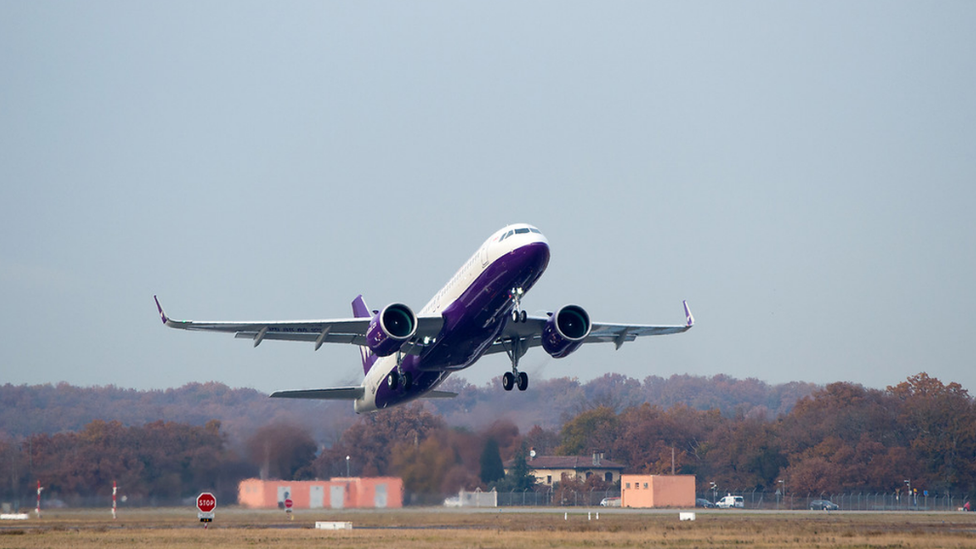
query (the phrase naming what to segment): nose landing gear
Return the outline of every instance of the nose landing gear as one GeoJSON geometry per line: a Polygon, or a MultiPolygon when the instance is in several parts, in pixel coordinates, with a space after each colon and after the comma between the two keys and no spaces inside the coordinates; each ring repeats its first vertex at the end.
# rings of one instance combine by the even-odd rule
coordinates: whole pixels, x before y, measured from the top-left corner
{"type": "Polygon", "coordinates": [[[512,312],[512,321],[516,323],[525,323],[527,320],[527,312],[521,309],[521,303],[520,305],[521,298],[524,294],[524,290],[520,287],[511,289],[510,296],[513,301],[514,305],[512,312]]]}

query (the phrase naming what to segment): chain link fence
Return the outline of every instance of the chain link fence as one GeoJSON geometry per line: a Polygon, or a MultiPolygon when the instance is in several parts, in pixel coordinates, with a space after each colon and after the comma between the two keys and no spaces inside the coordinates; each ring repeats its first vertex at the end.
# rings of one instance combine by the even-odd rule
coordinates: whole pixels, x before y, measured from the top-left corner
{"type": "MultiPolygon", "coordinates": [[[[815,502],[828,501],[836,505],[839,510],[869,511],[960,511],[968,500],[964,495],[919,493],[910,497],[906,492],[855,492],[835,494],[821,493],[789,493],[736,490],[732,491],[710,491],[695,495],[699,499],[713,503],[727,495],[742,496],[745,509],[781,510],[797,510],[822,509],[823,504],[815,502]]],[[[620,491],[610,490],[550,490],[497,492],[497,505],[501,507],[531,506],[542,507],[586,507],[619,506],[619,502],[611,499],[620,497],[620,491]]],[[[428,505],[446,501],[443,496],[408,496],[405,505],[428,505]]],[[[456,496],[448,506],[455,506],[456,496]]]]}
{"type": "Polygon", "coordinates": [[[834,494],[826,493],[805,493],[749,491],[738,490],[734,491],[709,491],[696,496],[714,503],[726,495],[742,496],[745,508],[750,509],[790,510],[821,509],[823,505],[815,502],[827,501],[837,505],[839,510],[876,511],[959,511],[968,500],[965,496],[946,493],[940,494],[909,494],[905,491],[887,492],[854,492],[834,494]]]}

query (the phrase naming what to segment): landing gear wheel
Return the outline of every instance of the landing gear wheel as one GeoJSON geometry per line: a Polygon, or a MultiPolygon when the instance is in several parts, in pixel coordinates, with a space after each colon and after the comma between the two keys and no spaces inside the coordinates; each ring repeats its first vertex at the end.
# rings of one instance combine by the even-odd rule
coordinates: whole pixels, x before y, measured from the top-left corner
{"type": "Polygon", "coordinates": [[[517,386],[519,391],[525,391],[528,386],[528,375],[524,372],[519,372],[517,376],[517,386]]]}
{"type": "Polygon", "coordinates": [[[400,376],[397,371],[392,371],[387,378],[387,384],[389,389],[396,389],[400,381],[400,376]]]}
{"type": "Polygon", "coordinates": [[[516,382],[515,375],[511,372],[505,372],[502,379],[502,383],[504,391],[511,391],[516,382]]]}
{"type": "Polygon", "coordinates": [[[412,375],[408,372],[406,372],[401,375],[401,384],[404,391],[409,390],[412,386],[412,375]]]}
{"type": "Polygon", "coordinates": [[[520,314],[520,319],[519,319],[521,323],[526,323],[527,321],[527,311],[522,310],[520,314]]]}

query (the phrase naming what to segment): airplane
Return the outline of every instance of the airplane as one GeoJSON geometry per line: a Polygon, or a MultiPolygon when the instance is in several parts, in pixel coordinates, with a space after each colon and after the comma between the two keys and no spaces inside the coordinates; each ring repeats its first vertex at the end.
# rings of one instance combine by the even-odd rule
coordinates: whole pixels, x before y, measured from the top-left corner
{"type": "Polygon", "coordinates": [[[353,400],[356,413],[373,412],[421,398],[451,398],[457,393],[436,390],[451,374],[469,367],[485,355],[506,352],[512,364],[502,377],[503,390],[528,389],[528,376],[518,368],[520,358],[531,348],[541,346],[552,358],[565,358],[585,343],[610,342],[618,348],[637,337],[681,333],[693,328],[695,318],[684,300],[685,324],[665,326],[593,323],[582,306],[569,304],[544,316],[530,316],[522,307],[522,299],[543,274],[551,258],[548,240],[535,226],[514,223],[494,233],[417,314],[403,303],[392,303],[379,310],[369,310],[361,294],[352,301],[353,318],[322,320],[257,322],[208,322],[170,319],[154,295],[158,312],[165,326],[176,329],[234,333],[237,338],[251,339],[255,348],[266,339],[313,342],[315,351],[327,342],[359,345],[365,377],[360,386],[277,391],[269,395],[274,398],[353,400]]]}

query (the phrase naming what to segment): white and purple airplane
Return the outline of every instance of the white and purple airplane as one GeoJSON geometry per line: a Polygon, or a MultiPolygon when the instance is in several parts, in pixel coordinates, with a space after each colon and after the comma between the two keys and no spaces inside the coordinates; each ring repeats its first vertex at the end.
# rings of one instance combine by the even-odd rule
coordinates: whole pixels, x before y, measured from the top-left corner
{"type": "Polygon", "coordinates": [[[518,369],[519,360],[530,347],[541,346],[552,358],[565,358],[585,343],[612,342],[618,347],[641,336],[670,334],[688,331],[695,323],[686,301],[684,325],[662,326],[591,323],[585,309],[569,304],[544,317],[529,316],[522,308],[521,299],[543,274],[550,260],[549,242],[535,226],[515,223],[493,234],[417,315],[405,304],[393,303],[378,311],[369,309],[360,294],[352,303],[353,318],[328,320],[253,322],[215,322],[174,320],[166,316],[156,298],[157,308],[164,324],[170,328],[234,333],[237,338],[252,339],[255,347],[265,340],[284,340],[314,342],[316,351],[326,342],[360,345],[365,378],[360,386],[278,391],[270,397],[308,399],[353,400],[356,413],[371,412],[422,398],[450,398],[457,393],[435,390],[452,373],[469,367],[486,354],[506,352],[511,361],[511,371],[502,375],[503,390],[528,389],[528,375],[518,369]]]}

